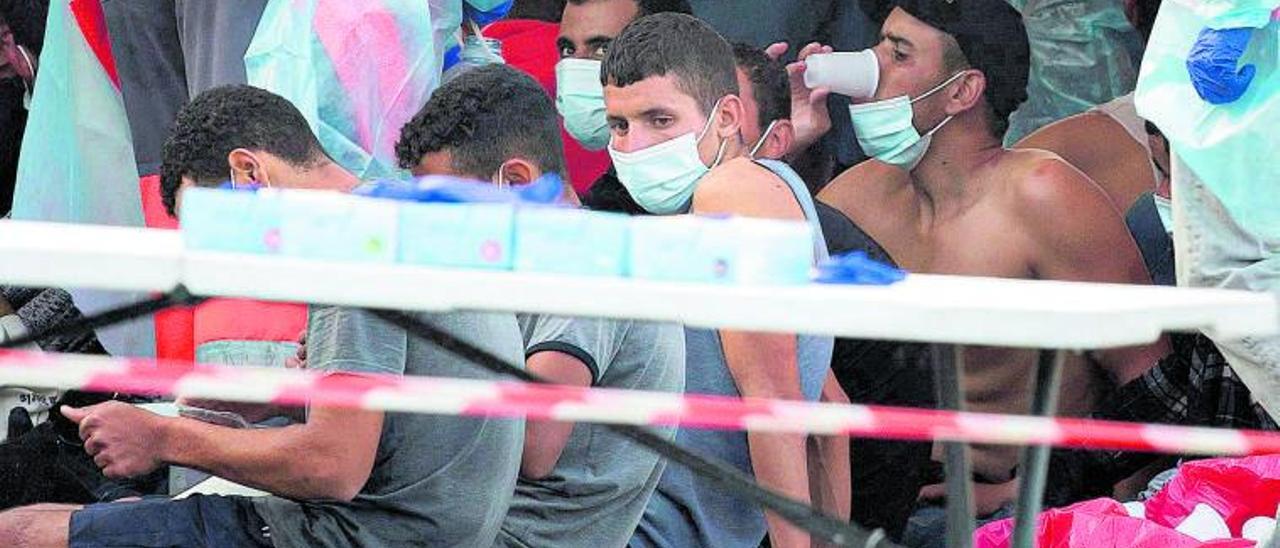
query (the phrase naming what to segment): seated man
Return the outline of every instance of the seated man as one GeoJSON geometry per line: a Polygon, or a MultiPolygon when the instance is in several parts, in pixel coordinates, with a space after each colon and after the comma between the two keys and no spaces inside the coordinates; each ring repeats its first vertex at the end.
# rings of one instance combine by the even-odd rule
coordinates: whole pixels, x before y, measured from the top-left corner
{"type": "MultiPolygon", "coordinates": [[[[514,487],[524,422],[381,412],[311,406],[305,423],[270,429],[231,429],[183,418],[164,418],[122,403],[110,403],[62,412],[78,424],[87,449],[110,478],[136,476],[167,463],[197,468],[274,495],[261,498],[195,496],[180,501],[160,499],[86,506],[35,506],[0,513],[0,545],[18,547],[47,546],[261,546],[265,547],[360,546],[487,546],[492,543],[514,487]]],[[[284,188],[348,189],[359,182],[325,155],[301,114],[286,100],[256,88],[240,86],[211,89],[182,109],[165,150],[164,176],[167,201],[173,204],[181,187],[219,185],[230,172],[234,183],[258,182],[284,188]]],[[[491,378],[438,346],[419,340],[360,311],[333,307],[312,307],[306,360],[309,368],[352,379],[368,373],[491,378]]],[[[447,313],[418,316],[513,363],[522,355],[518,327],[511,314],[447,313]]]]}
{"type": "MultiPolygon", "coordinates": [[[[601,547],[623,545],[632,534],[666,464],[661,457],[600,425],[544,421],[529,421],[515,494],[496,543],[503,546],[601,547]]],[[[564,163],[554,105],[532,78],[505,65],[490,65],[473,70],[442,86],[404,129],[396,149],[402,166],[417,175],[449,175],[519,185],[547,175],[563,176],[564,163]]],[[[679,325],[633,321],[517,314],[525,341],[526,369],[557,384],[680,393],[684,387],[684,332],[679,325]]],[[[577,197],[569,188],[565,199],[576,204],[577,197]]],[[[662,429],[672,439],[675,428],[662,429]]]]}
{"type": "MultiPolygon", "coordinates": [[[[609,132],[604,110],[603,89],[597,77],[601,62],[613,41],[630,22],[649,15],[667,12],[693,14],[688,0],[568,0],[564,6],[557,43],[561,58],[557,68],[557,108],[562,117],[566,134],[587,150],[603,150],[609,142],[609,132]]],[[[607,171],[594,182],[582,198],[590,209],[640,214],[644,212],[627,193],[611,164],[607,171]]]]}
{"type": "MultiPolygon", "coordinates": [[[[924,486],[931,444],[923,442],[855,438],[849,439],[851,518],[864,527],[884,529],[893,539],[899,537],[915,504],[917,492],[924,486]]],[[[837,338],[834,343],[832,371],[845,395],[854,403],[931,408],[936,405],[936,392],[928,345],[871,340],[837,338]]],[[[743,142],[756,150],[756,158],[782,159],[792,148],[794,133],[791,117],[792,108],[787,71],[783,65],[752,46],[734,44],[739,85],[744,108],[743,142]]],[[[861,251],[884,263],[894,264],[884,250],[838,211],[825,203],[817,202],[816,207],[828,249],[832,255],[861,251]]],[[[845,443],[847,438],[841,438],[830,443],[845,443]]]]}
{"type": "MultiPolygon", "coordinates": [[[[731,46],[706,24],[688,15],[665,13],[644,17],[632,23],[615,39],[603,62],[601,77],[611,134],[610,153],[622,184],[640,207],[655,215],[697,214],[736,215],[807,222],[814,227],[814,258],[825,256],[825,246],[805,183],[781,161],[751,160],[740,135],[743,117],[731,46]]],[[[831,338],[686,328],[686,390],[694,394],[817,400],[829,378],[831,338]]],[[[774,547],[808,546],[808,535],[779,517],[765,513],[683,468],[668,466],[631,542],[633,546],[704,546],[756,548],[768,531],[774,547]]],[[[832,493],[846,490],[847,459],[843,454],[810,460],[804,435],[728,432],[681,428],[676,443],[695,452],[726,461],[764,485],[797,500],[813,501],[834,515],[845,504],[832,493]]]]}
{"type": "MultiPolygon", "coordinates": [[[[872,101],[852,106],[851,117],[862,148],[876,159],[840,175],[819,195],[879,243],[898,264],[914,272],[1001,277],[1146,284],[1150,281],[1131,237],[1111,201],[1087,177],[1052,153],[1034,150],[1006,150],[1000,146],[1010,113],[1025,99],[1029,58],[1027,37],[1017,11],[997,0],[961,0],[956,4],[897,2],[882,24],[882,42],[874,48],[880,67],[879,86],[872,101]]],[[[1036,352],[1003,348],[969,348],[963,382],[969,410],[1022,414],[1028,411],[1036,352]]],[[[981,482],[998,486],[977,490],[979,510],[994,511],[1012,499],[1018,449],[979,447],[974,454],[974,472],[981,482]]],[[[1168,352],[1164,341],[1154,345],[1096,353],[1091,356],[1114,384],[1123,384],[1143,374],[1168,352]]],[[[1076,356],[1063,368],[1061,415],[1087,414],[1100,394],[1093,365],[1076,356]]],[[[926,489],[925,495],[940,494],[940,489],[926,489]]]]}

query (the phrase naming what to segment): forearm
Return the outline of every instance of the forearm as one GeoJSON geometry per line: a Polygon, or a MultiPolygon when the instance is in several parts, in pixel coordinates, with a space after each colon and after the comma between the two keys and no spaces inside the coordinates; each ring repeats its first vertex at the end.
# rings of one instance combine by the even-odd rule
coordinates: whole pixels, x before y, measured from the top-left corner
{"type": "Polygon", "coordinates": [[[346,498],[341,479],[334,476],[339,469],[326,447],[320,447],[312,441],[314,437],[306,424],[266,429],[232,429],[183,418],[165,420],[162,432],[161,460],[170,464],[195,468],[232,481],[285,497],[303,499],[325,499],[346,498]]]}
{"type": "MultiPolygon", "coordinates": [[[[851,480],[850,439],[846,436],[810,436],[809,441],[809,454],[811,474],[811,491],[813,499],[818,508],[827,513],[847,521],[851,513],[851,480]]],[[[849,405],[849,400],[832,371],[828,373],[822,392],[822,402],[849,405]]]]}
{"type": "MultiPolygon", "coordinates": [[[[811,502],[806,436],[802,434],[791,434],[751,432],[748,436],[749,450],[754,473],[759,484],[791,499],[807,504],[811,502]]],[[[806,547],[810,545],[807,532],[771,512],[766,512],[771,544],[776,548],[806,547]]]]}
{"type": "Polygon", "coordinates": [[[1156,342],[1146,346],[1127,347],[1098,352],[1096,356],[1101,366],[1108,374],[1117,386],[1122,386],[1140,377],[1155,366],[1172,351],[1167,338],[1163,336],[1156,342]]]}

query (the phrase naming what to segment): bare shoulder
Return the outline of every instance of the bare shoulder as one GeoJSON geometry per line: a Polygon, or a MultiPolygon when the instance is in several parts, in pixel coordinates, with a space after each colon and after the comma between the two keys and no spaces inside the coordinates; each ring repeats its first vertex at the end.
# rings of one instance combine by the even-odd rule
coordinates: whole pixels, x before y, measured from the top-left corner
{"type": "Polygon", "coordinates": [[[1054,153],[1041,150],[1014,150],[1007,153],[997,168],[1003,180],[1004,196],[1010,207],[1032,226],[1050,227],[1068,224],[1080,227],[1099,221],[1118,218],[1118,213],[1104,191],[1089,177],[1054,153]]]}
{"type": "Polygon", "coordinates": [[[1100,187],[1084,173],[1053,152],[1042,150],[1008,150],[997,169],[1001,175],[1008,198],[1015,201],[1015,205],[1024,208],[1065,207],[1101,200],[1104,205],[1109,205],[1105,194],[1100,187]]]}
{"type": "Polygon", "coordinates": [[[793,219],[803,219],[803,212],[788,184],[770,170],[746,158],[737,158],[724,163],[704,176],[694,193],[693,210],[697,213],[718,213],[770,218],[793,219]]]}
{"type": "Polygon", "coordinates": [[[893,191],[910,188],[909,175],[904,171],[884,163],[873,160],[869,160],[858,164],[841,173],[819,192],[817,199],[837,209],[850,218],[861,218],[864,209],[875,204],[886,205],[887,198],[893,191]]]}

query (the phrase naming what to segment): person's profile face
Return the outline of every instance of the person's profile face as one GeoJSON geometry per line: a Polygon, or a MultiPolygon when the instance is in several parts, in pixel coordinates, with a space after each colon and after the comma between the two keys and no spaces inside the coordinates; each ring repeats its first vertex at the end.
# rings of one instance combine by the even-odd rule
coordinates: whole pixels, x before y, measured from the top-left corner
{"type": "Polygon", "coordinates": [[[557,43],[560,58],[594,59],[601,60],[613,39],[617,37],[627,25],[639,15],[639,9],[635,0],[588,0],[580,4],[567,2],[563,11],[557,43]]]}
{"type": "MultiPolygon", "coordinates": [[[[701,134],[709,118],[700,109],[696,100],[679,88],[675,74],[667,74],[660,76],[653,76],[624,87],[608,84],[604,89],[606,112],[611,135],[611,145],[620,152],[635,152],[689,133],[701,134]]],[[[709,142],[715,145],[715,139],[703,139],[702,146],[709,142]]]]}
{"type": "Polygon", "coordinates": [[[879,101],[905,95],[914,98],[939,84],[949,76],[945,71],[943,56],[947,35],[929,26],[900,8],[895,8],[882,25],[880,42],[872,48],[876,55],[880,66],[879,84],[875,96],[868,101],[879,101]]]}

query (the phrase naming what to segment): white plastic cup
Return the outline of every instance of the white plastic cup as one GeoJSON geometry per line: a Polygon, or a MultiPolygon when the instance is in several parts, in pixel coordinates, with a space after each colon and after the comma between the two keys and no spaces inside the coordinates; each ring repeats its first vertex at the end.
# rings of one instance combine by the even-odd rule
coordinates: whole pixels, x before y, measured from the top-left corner
{"type": "Polygon", "coordinates": [[[878,59],[871,49],[854,52],[841,52],[812,55],[806,58],[805,85],[811,89],[825,87],[836,93],[855,99],[867,99],[874,96],[878,85],[879,73],[878,59]]]}

